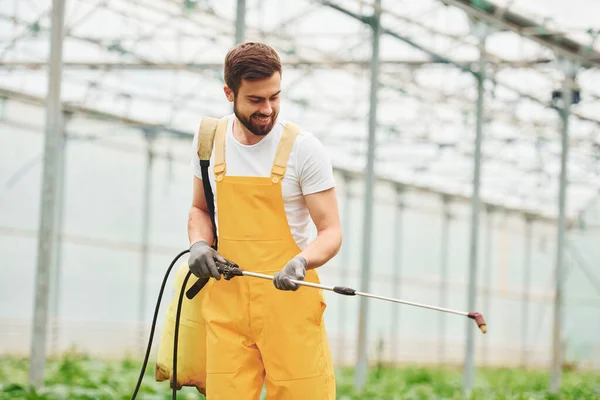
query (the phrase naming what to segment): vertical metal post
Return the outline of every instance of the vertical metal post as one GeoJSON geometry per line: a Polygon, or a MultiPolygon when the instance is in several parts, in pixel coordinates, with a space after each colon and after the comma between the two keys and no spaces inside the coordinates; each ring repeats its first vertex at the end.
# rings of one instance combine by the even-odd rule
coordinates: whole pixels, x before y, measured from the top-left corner
{"type": "MultiPolygon", "coordinates": [[[[485,267],[483,280],[486,290],[486,294],[484,297],[484,303],[482,307],[485,316],[490,314],[490,306],[492,294],[492,250],[493,210],[493,206],[486,206],[486,227],[484,256],[485,258],[485,267]]],[[[484,341],[482,348],[482,360],[484,365],[487,365],[489,360],[489,346],[487,341],[484,341]]]]}
{"type": "Polygon", "coordinates": [[[245,39],[245,31],[246,25],[245,21],[246,11],[246,0],[237,0],[236,28],[235,37],[235,43],[238,44],[242,43],[245,39]]]}
{"type": "MultiPolygon", "coordinates": [[[[395,222],[394,226],[393,243],[393,262],[392,297],[396,298],[400,298],[401,294],[401,269],[402,265],[401,261],[402,257],[402,223],[404,207],[404,203],[403,199],[404,193],[404,187],[401,185],[397,185],[396,190],[395,222]]],[[[394,360],[398,353],[398,334],[400,322],[400,307],[392,307],[391,326],[391,349],[392,359],[394,360]]]]}
{"type": "MultiPolygon", "coordinates": [[[[375,0],[374,13],[370,20],[373,32],[372,37],[371,82],[368,144],[365,178],[364,209],[362,265],[361,274],[361,291],[369,292],[372,237],[372,219],[375,151],[376,142],[375,138],[377,125],[377,96],[379,84],[379,43],[381,31],[380,27],[381,7],[381,0],[375,0]]],[[[359,318],[357,351],[358,351],[354,383],[356,389],[361,389],[365,384],[368,364],[367,355],[368,340],[367,335],[368,307],[367,297],[362,296],[359,303],[359,318]]]]}
{"type": "Polygon", "coordinates": [[[64,0],[53,0],[51,37],[45,137],[40,221],[39,228],[37,264],[33,323],[30,360],[29,383],[36,388],[43,384],[46,353],[46,340],[50,285],[50,268],[53,258],[53,241],[55,217],[56,191],[56,176],[61,154],[61,133],[63,129],[61,97],[62,57],[64,18],[64,0]]]}
{"type": "Polygon", "coordinates": [[[58,354],[58,346],[60,329],[58,320],[60,312],[61,269],[62,255],[62,236],[65,186],[64,185],[65,163],[67,144],[66,129],[71,113],[63,112],[63,131],[60,132],[61,150],[61,155],[58,160],[56,180],[55,226],[53,237],[53,249],[54,255],[51,267],[52,279],[50,298],[51,299],[52,335],[51,344],[51,354],[58,354]]]}
{"type": "Polygon", "coordinates": [[[563,60],[563,66],[565,77],[562,87],[562,107],[558,107],[562,122],[562,141],[561,164],[559,188],[559,201],[558,230],[556,250],[555,281],[555,300],[553,316],[553,334],[552,365],[551,369],[550,392],[555,394],[560,390],[561,382],[562,355],[561,342],[563,311],[562,303],[564,264],[564,248],[566,224],[566,192],[568,183],[567,180],[567,165],[569,144],[569,120],[570,108],[572,101],[572,91],[570,85],[576,74],[576,66],[571,62],[567,60],[563,60]]]}
{"type": "MultiPolygon", "coordinates": [[[[483,23],[477,22],[475,27],[479,42],[480,57],[479,58],[479,69],[476,75],[478,89],[476,130],[474,160],[473,188],[471,202],[471,230],[470,234],[468,302],[467,310],[475,310],[477,278],[480,200],[481,150],[483,131],[484,89],[484,85],[486,77],[485,70],[485,47],[487,32],[487,26],[483,23]]],[[[467,396],[473,384],[474,368],[474,333],[472,321],[466,320],[466,331],[467,335],[466,342],[465,363],[464,370],[465,378],[463,390],[467,396]]]]}
{"type": "MultiPolygon", "coordinates": [[[[344,234],[344,244],[341,249],[341,259],[340,276],[339,278],[342,286],[347,286],[347,275],[350,264],[350,255],[351,243],[349,239],[351,228],[351,216],[352,218],[351,208],[352,192],[350,187],[352,178],[348,175],[344,173],[343,177],[344,187],[344,197],[342,221],[344,234]]],[[[338,344],[340,351],[340,360],[342,365],[344,364],[345,360],[344,356],[346,324],[347,318],[347,306],[348,302],[341,301],[339,305],[339,312],[338,329],[339,335],[338,344]]]]}
{"type": "Polygon", "coordinates": [[[148,271],[150,223],[152,188],[152,174],[154,159],[153,145],[154,137],[154,132],[148,131],[143,131],[147,142],[147,159],[145,173],[145,182],[143,198],[142,233],[142,250],[140,264],[140,293],[138,314],[139,328],[139,335],[140,351],[144,351],[145,324],[147,295],[147,279],[148,271]]]}
{"type": "MultiPolygon", "coordinates": [[[[443,194],[442,198],[443,202],[443,215],[441,235],[440,264],[440,306],[442,307],[447,306],[448,286],[448,268],[449,246],[449,232],[451,217],[449,201],[450,201],[449,196],[443,194]]],[[[445,313],[439,313],[439,339],[439,362],[444,365],[446,361],[446,317],[445,313]]]]}
{"type": "Polygon", "coordinates": [[[521,366],[526,368],[528,356],[528,339],[529,317],[531,268],[532,246],[532,217],[529,215],[525,215],[525,231],[524,252],[523,291],[522,316],[521,329],[521,366]]]}

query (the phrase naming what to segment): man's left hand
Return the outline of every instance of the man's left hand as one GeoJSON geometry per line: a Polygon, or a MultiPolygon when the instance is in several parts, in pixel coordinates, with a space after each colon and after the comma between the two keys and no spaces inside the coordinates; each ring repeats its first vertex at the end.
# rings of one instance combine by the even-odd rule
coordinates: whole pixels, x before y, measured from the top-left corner
{"type": "Polygon", "coordinates": [[[279,272],[275,273],[273,282],[275,287],[280,290],[289,290],[296,291],[300,286],[290,281],[293,280],[304,280],[306,271],[307,261],[303,256],[296,256],[287,263],[279,272]]]}

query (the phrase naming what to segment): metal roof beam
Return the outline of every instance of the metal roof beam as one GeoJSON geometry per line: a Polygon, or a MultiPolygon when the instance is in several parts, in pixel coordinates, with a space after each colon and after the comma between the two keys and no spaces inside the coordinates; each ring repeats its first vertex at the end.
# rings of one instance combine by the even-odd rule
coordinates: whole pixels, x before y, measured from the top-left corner
{"type": "MultiPolygon", "coordinates": [[[[199,63],[163,62],[156,63],[152,62],[99,62],[77,61],[65,61],[62,68],[75,69],[120,70],[142,70],[146,69],[167,70],[208,69],[223,70],[223,62],[203,62],[199,63]]],[[[289,60],[282,59],[283,66],[298,67],[312,67],[343,68],[351,65],[363,67],[369,67],[370,60],[363,60],[351,59],[345,60],[341,59],[323,60],[301,60],[297,59],[289,60]]],[[[397,65],[411,67],[419,67],[436,64],[447,64],[447,63],[436,59],[422,60],[400,59],[389,59],[379,61],[384,65],[397,65]]],[[[27,61],[0,61],[0,68],[7,69],[24,69],[35,70],[47,68],[47,62],[27,61]]],[[[536,65],[548,63],[552,61],[548,59],[536,59],[533,60],[509,62],[501,63],[506,67],[511,68],[524,67],[528,68],[536,65]]],[[[474,64],[477,60],[462,60],[460,64],[474,64]]]]}
{"type": "Polygon", "coordinates": [[[539,28],[540,24],[523,16],[498,6],[486,0],[478,0],[477,7],[472,0],[440,0],[442,3],[456,7],[464,11],[472,17],[478,18],[498,27],[509,30],[522,36],[530,39],[542,46],[553,50],[556,54],[581,63],[585,67],[600,67],[600,53],[581,44],[563,35],[550,33],[544,33],[541,31],[536,32],[530,28],[539,28]]]}
{"type": "MultiPolygon", "coordinates": [[[[107,112],[93,108],[64,102],[62,106],[63,110],[70,113],[86,115],[98,119],[126,125],[132,127],[137,127],[141,129],[152,129],[158,131],[166,132],[178,137],[187,138],[192,138],[194,134],[160,124],[155,124],[107,112]]],[[[4,97],[25,103],[45,107],[46,103],[45,98],[0,87],[0,97],[4,97]]]]}
{"type": "MultiPolygon", "coordinates": [[[[382,34],[386,34],[395,38],[423,52],[431,57],[436,62],[444,64],[453,65],[463,71],[471,74],[477,77],[477,71],[474,70],[470,64],[462,63],[444,56],[417,43],[413,40],[402,35],[397,32],[387,28],[382,27],[382,34]]],[[[521,97],[532,101],[545,107],[552,108],[551,103],[544,101],[537,97],[521,91],[515,87],[504,82],[494,81],[497,86],[503,87],[515,93],[521,97]]],[[[339,5],[327,0],[315,0],[322,4],[338,11],[348,16],[358,20],[366,24],[370,24],[368,17],[359,15],[339,5]]],[[[577,112],[571,112],[571,114],[581,120],[591,122],[600,125],[600,120],[588,117],[577,112]]]]}

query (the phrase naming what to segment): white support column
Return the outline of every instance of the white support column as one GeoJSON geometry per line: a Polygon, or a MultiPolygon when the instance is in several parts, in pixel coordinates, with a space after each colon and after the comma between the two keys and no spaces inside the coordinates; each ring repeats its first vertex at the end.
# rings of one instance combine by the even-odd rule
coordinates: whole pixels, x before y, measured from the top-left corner
{"type": "Polygon", "coordinates": [[[245,23],[246,15],[246,0],[237,0],[236,19],[235,42],[235,44],[241,44],[245,39],[245,35],[246,21],[245,23]]]}
{"type": "Polygon", "coordinates": [[[50,294],[51,312],[51,325],[52,329],[50,354],[57,355],[59,351],[60,334],[59,321],[60,312],[62,265],[62,238],[63,232],[64,210],[65,174],[65,168],[68,140],[66,133],[69,120],[73,114],[70,112],[63,112],[63,130],[60,134],[61,149],[58,159],[56,183],[55,221],[53,239],[53,260],[51,266],[51,271],[52,277],[50,294]]]}
{"type": "Polygon", "coordinates": [[[62,59],[63,37],[65,4],[64,0],[53,0],[52,7],[52,20],[46,121],[40,217],[35,294],[32,339],[31,344],[29,383],[35,387],[43,386],[46,355],[47,323],[48,318],[50,283],[51,277],[50,270],[54,255],[53,248],[55,228],[57,188],[57,174],[62,156],[61,147],[61,137],[63,130],[63,120],[61,99],[62,59]]]}
{"type": "MultiPolygon", "coordinates": [[[[350,259],[352,223],[351,225],[352,216],[351,203],[353,196],[351,187],[352,183],[352,179],[350,175],[343,173],[343,194],[344,198],[342,212],[343,236],[344,236],[343,243],[340,254],[341,260],[341,265],[339,272],[340,286],[348,286],[348,271],[351,266],[350,259]]],[[[344,350],[346,346],[346,331],[348,302],[341,298],[339,303],[338,326],[338,335],[337,348],[339,352],[338,359],[343,366],[345,362],[345,354],[344,350]]]]}
{"type": "MultiPolygon", "coordinates": [[[[471,201],[471,218],[468,283],[468,298],[467,309],[472,312],[475,308],[476,301],[479,237],[480,197],[481,165],[481,151],[483,136],[484,88],[486,77],[486,65],[485,56],[486,40],[490,32],[490,27],[482,22],[473,22],[472,31],[479,41],[479,49],[480,55],[478,72],[475,74],[478,88],[475,146],[473,172],[473,187],[471,201]]],[[[468,396],[472,387],[474,378],[474,339],[475,332],[471,321],[467,318],[466,325],[466,345],[464,371],[465,377],[463,391],[468,396]]]]}
{"type": "MultiPolygon", "coordinates": [[[[372,30],[372,52],[370,102],[367,160],[365,179],[364,212],[362,260],[361,279],[360,286],[362,292],[368,292],[370,281],[372,233],[373,198],[375,150],[376,144],[377,116],[379,80],[379,45],[381,33],[380,19],[381,15],[381,0],[375,0],[374,14],[370,19],[372,30]]],[[[354,384],[355,388],[361,389],[366,382],[368,363],[367,351],[368,347],[367,329],[368,319],[368,300],[365,296],[359,299],[359,321],[358,326],[357,361],[354,384]]]]}
{"type": "MultiPolygon", "coordinates": [[[[452,216],[450,208],[450,197],[446,195],[442,195],[443,207],[443,212],[441,232],[440,267],[440,307],[448,307],[448,269],[449,247],[449,233],[452,216]]],[[[447,313],[441,313],[438,315],[439,343],[439,360],[440,364],[445,365],[446,361],[446,337],[447,333],[446,322],[447,313]]]]}
{"type": "MultiPolygon", "coordinates": [[[[393,255],[392,264],[393,268],[392,291],[392,297],[397,298],[401,297],[402,260],[403,222],[403,215],[405,206],[404,201],[404,188],[401,184],[396,187],[396,195],[395,218],[393,238],[393,255]]],[[[401,309],[393,306],[391,318],[391,338],[390,336],[392,359],[395,363],[398,353],[398,343],[401,309]]]]}
{"type": "Polygon", "coordinates": [[[533,217],[530,215],[525,215],[524,219],[525,221],[524,259],[523,272],[523,290],[522,309],[521,332],[521,367],[525,368],[527,365],[529,353],[528,343],[529,327],[530,296],[531,276],[532,242],[532,231],[533,217]]]}
{"type": "Polygon", "coordinates": [[[146,327],[145,320],[148,315],[146,311],[147,295],[147,283],[149,260],[150,234],[151,229],[150,218],[152,207],[152,179],[154,163],[154,148],[155,132],[148,130],[143,131],[147,147],[147,155],[145,173],[144,177],[145,181],[142,202],[143,206],[142,213],[141,244],[142,249],[140,261],[140,294],[138,308],[138,321],[139,325],[138,332],[139,336],[138,339],[140,355],[144,355],[145,347],[146,327]]]}
{"type": "Polygon", "coordinates": [[[562,142],[561,163],[558,200],[558,225],[555,266],[555,299],[553,317],[551,378],[549,389],[551,393],[558,393],[561,385],[562,353],[562,338],[563,306],[562,302],[564,273],[564,256],[566,221],[566,209],[568,178],[567,168],[569,145],[569,110],[574,96],[570,85],[575,81],[578,65],[572,61],[561,58],[560,65],[564,75],[561,104],[557,106],[562,122],[562,142]]]}

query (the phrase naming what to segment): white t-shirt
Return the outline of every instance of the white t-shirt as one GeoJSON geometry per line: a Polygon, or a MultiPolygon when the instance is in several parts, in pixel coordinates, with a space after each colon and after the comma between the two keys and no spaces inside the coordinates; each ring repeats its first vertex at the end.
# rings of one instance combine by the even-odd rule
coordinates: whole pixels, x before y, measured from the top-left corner
{"type": "MultiPolygon", "coordinates": [[[[332,166],[328,153],[319,140],[310,132],[300,131],[296,139],[289,157],[286,172],[282,181],[282,188],[285,210],[292,235],[301,250],[307,246],[309,240],[311,219],[303,196],[333,188],[335,184],[332,166]]],[[[226,175],[235,176],[270,176],[275,154],[285,125],[285,121],[278,120],[269,134],[256,144],[252,145],[245,145],[239,142],[233,135],[233,122],[236,115],[232,113],[229,117],[226,134],[226,175]]],[[[196,130],[193,141],[191,163],[195,176],[202,179],[197,148],[198,134],[196,130]]],[[[213,172],[214,162],[214,145],[208,172],[211,186],[215,199],[215,219],[218,228],[217,191],[213,172]]]]}

